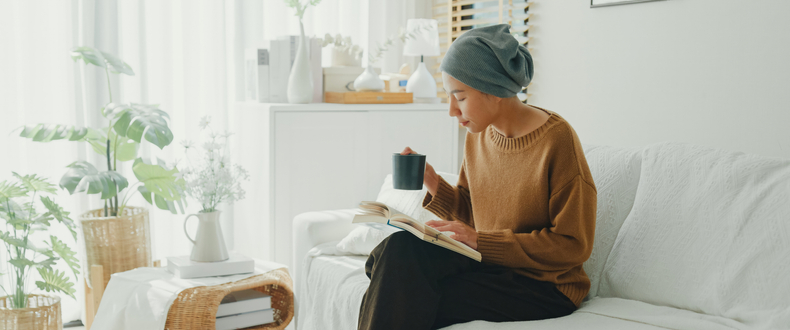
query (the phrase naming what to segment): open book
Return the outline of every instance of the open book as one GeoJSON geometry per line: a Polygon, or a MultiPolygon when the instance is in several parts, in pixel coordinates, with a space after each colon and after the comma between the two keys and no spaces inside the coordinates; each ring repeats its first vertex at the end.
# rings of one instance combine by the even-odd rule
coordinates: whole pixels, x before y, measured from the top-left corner
{"type": "Polygon", "coordinates": [[[480,262],[482,258],[479,252],[464,244],[453,239],[431,227],[419,222],[405,214],[400,213],[384,204],[379,202],[369,201],[364,201],[360,203],[360,212],[354,216],[352,223],[359,223],[372,224],[374,228],[381,229],[388,228],[385,226],[377,226],[374,224],[382,224],[408,231],[424,241],[446,248],[480,262]]]}

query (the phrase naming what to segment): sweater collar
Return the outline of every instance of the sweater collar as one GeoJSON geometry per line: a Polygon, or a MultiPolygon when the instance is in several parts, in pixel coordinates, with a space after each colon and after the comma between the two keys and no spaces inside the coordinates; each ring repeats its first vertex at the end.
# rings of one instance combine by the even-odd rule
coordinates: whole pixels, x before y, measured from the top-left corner
{"type": "Polygon", "coordinates": [[[533,105],[532,106],[549,114],[548,120],[542,125],[526,135],[514,138],[508,138],[494,129],[492,125],[488,125],[486,135],[490,143],[497,149],[506,153],[523,151],[528,148],[542,138],[548,130],[557,123],[561,121],[561,117],[555,113],[533,105]]]}

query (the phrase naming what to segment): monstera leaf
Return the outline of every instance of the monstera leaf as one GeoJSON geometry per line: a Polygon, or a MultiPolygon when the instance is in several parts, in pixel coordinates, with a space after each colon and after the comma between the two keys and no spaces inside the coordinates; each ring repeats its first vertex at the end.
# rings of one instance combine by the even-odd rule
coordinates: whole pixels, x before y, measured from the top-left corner
{"type": "Polygon", "coordinates": [[[121,73],[132,76],[134,75],[133,68],[112,54],[104,52],[94,48],[88,47],[78,47],[72,50],[71,57],[75,62],[81,59],[87,64],[91,64],[103,68],[108,68],[115,73],[121,73]]]}
{"type": "MultiPolygon", "coordinates": [[[[114,130],[110,130],[110,155],[115,154],[115,158],[119,161],[127,161],[134,160],[137,156],[139,144],[129,138],[123,137],[118,137],[114,130]]],[[[101,130],[92,130],[85,138],[86,141],[90,143],[94,151],[102,156],[106,156],[107,137],[104,133],[109,129],[105,128],[101,130]]]]}
{"type": "Polygon", "coordinates": [[[19,137],[29,138],[36,142],[47,142],[57,140],[62,140],[77,141],[83,139],[89,132],[90,128],[82,128],[71,125],[45,124],[40,124],[33,126],[23,126],[19,137]]]}
{"type": "Polygon", "coordinates": [[[169,115],[165,112],[161,110],[155,105],[147,105],[141,104],[130,103],[126,104],[108,104],[103,112],[106,117],[111,118],[115,118],[116,121],[113,127],[116,133],[122,137],[126,137],[140,144],[143,137],[147,140],[161,149],[170,144],[173,139],[173,135],[168,126],[169,115]]]}
{"type": "Polygon", "coordinates": [[[38,268],[38,271],[44,281],[36,281],[36,284],[39,289],[49,292],[62,292],[74,298],[75,298],[74,294],[76,291],[73,287],[73,283],[70,283],[65,276],[65,272],[46,268],[38,268]]]}
{"type": "Polygon", "coordinates": [[[107,171],[99,172],[94,166],[87,162],[83,161],[79,161],[69,165],[67,173],[63,176],[60,182],[60,187],[68,190],[70,194],[84,191],[88,194],[101,194],[101,199],[107,199],[116,196],[118,192],[129,186],[127,180],[121,175],[114,171],[107,171]]]}
{"type": "Polygon", "coordinates": [[[161,163],[156,165],[145,163],[142,158],[138,158],[134,163],[132,168],[135,175],[140,182],[142,182],[147,191],[152,193],[160,197],[166,201],[174,202],[182,199],[182,194],[185,183],[184,179],[179,177],[177,168],[167,169],[161,163]]]}
{"type": "MultiPolygon", "coordinates": [[[[155,205],[160,209],[169,211],[173,214],[178,214],[180,209],[180,213],[185,213],[184,209],[186,202],[181,199],[176,201],[170,201],[166,200],[160,196],[152,193],[144,186],[138,186],[138,190],[148,203],[155,205]]],[[[183,196],[183,190],[179,186],[179,191],[183,196]]]]}

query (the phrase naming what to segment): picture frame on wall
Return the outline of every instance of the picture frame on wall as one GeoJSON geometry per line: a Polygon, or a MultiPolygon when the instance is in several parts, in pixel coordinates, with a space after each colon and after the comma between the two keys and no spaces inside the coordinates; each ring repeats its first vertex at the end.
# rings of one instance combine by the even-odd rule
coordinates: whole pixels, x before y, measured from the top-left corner
{"type": "Polygon", "coordinates": [[[590,8],[593,8],[613,6],[619,5],[630,4],[657,1],[665,1],[663,0],[590,0],[591,2],[590,8]]]}

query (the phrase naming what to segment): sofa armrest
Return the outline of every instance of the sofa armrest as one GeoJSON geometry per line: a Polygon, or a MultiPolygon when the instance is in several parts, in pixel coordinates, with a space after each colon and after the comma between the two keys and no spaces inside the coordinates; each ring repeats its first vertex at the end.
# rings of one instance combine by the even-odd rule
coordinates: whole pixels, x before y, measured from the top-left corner
{"type": "Polygon", "coordinates": [[[355,226],[351,224],[354,214],[358,211],[355,209],[339,209],[337,210],[319,211],[302,213],[296,216],[293,221],[293,274],[298,278],[299,274],[299,270],[308,251],[317,245],[336,240],[340,240],[346,236],[355,226]]]}

